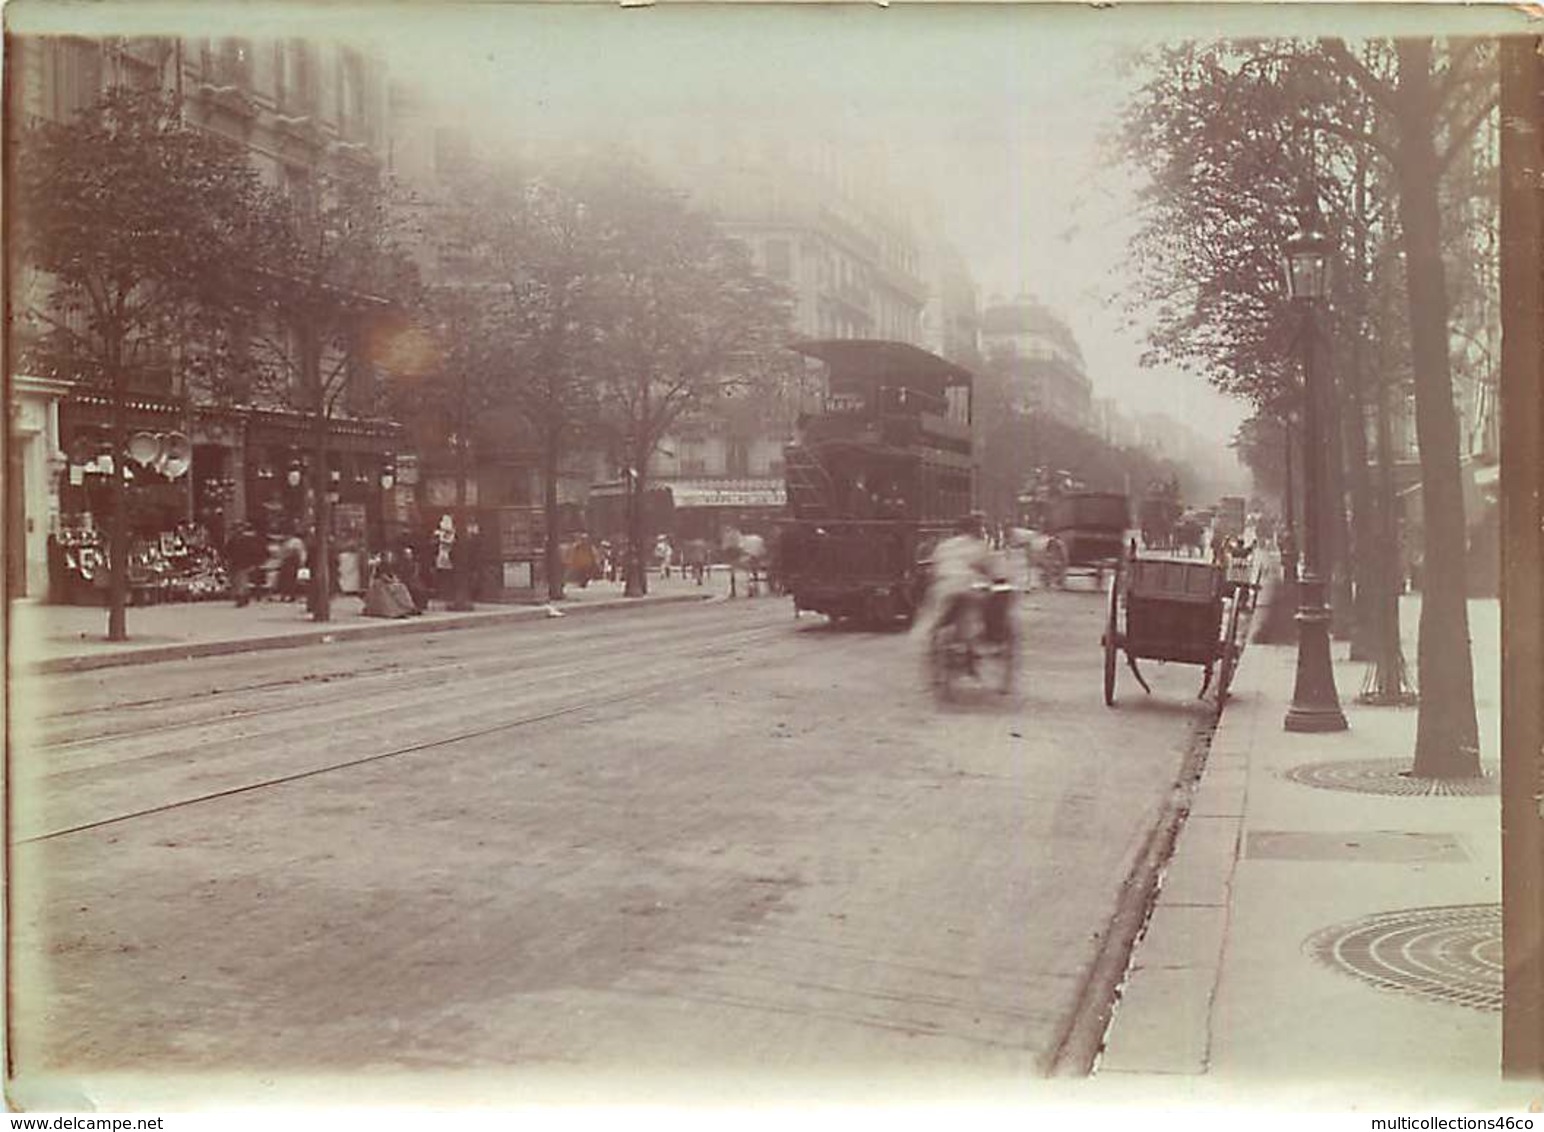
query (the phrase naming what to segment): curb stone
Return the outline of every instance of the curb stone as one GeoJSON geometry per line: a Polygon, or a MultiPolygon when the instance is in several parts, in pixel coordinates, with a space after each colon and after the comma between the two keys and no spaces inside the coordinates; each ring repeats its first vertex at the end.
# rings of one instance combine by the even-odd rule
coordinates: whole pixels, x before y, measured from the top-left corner
{"type": "MultiPolygon", "coordinates": [[[[16,668],[30,674],[49,675],[226,655],[380,639],[396,635],[423,634],[505,624],[545,617],[545,604],[519,606],[505,611],[454,616],[428,621],[417,618],[403,619],[376,625],[341,625],[263,636],[132,648],[92,655],[74,655],[19,663],[16,668]]],[[[560,609],[564,616],[646,608],[661,605],[721,600],[715,595],[687,594],[637,598],[618,598],[569,606],[560,609]]]]}

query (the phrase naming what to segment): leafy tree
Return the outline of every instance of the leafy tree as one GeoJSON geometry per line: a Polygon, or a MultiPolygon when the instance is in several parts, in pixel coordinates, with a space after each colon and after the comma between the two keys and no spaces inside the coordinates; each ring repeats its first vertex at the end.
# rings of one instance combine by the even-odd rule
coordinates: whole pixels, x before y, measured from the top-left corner
{"type": "Polygon", "coordinates": [[[310,608],[314,620],[330,621],[331,575],[331,520],[328,439],[331,421],[343,408],[372,409],[377,391],[375,365],[385,354],[374,351],[371,330],[391,325],[402,302],[414,293],[415,274],[399,243],[389,193],[371,169],[339,172],[317,171],[268,196],[262,209],[263,254],[248,275],[251,299],[260,315],[253,325],[251,343],[271,394],[312,416],[309,488],[314,529],[310,608]]]}
{"type": "Polygon", "coordinates": [[[651,457],[677,420],[711,400],[773,385],[800,363],[783,347],[790,335],[790,301],[784,289],[755,271],[745,246],[718,233],[708,217],[689,208],[681,197],[647,178],[636,168],[623,164],[594,179],[585,203],[603,246],[604,273],[597,281],[598,322],[594,368],[602,410],[628,486],[627,595],[646,593],[644,516],[642,506],[651,457]]]}
{"type": "Polygon", "coordinates": [[[593,436],[597,413],[597,394],[592,372],[599,333],[597,289],[605,269],[606,246],[587,201],[592,190],[580,177],[561,175],[503,181],[516,192],[514,200],[497,187],[471,216],[478,252],[477,271],[492,285],[483,292],[483,320],[494,366],[502,377],[496,394],[501,403],[512,406],[532,432],[539,455],[543,486],[546,579],[549,599],[563,597],[564,575],[558,490],[563,458],[576,444],[593,436]]]}
{"type": "Polygon", "coordinates": [[[158,92],[115,89],[65,123],[44,122],[25,128],[17,144],[13,276],[32,283],[11,298],[22,322],[15,343],[17,363],[36,372],[98,386],[110,397],[111,509],[109,527],[108,639],[127,640],[128,504],[126,489],[127,401],[130,391],[164,379],[177,356],[213,380],[228,376],[232,357],[218,333],[190,335],[190,327],[223,327],[244,289],[243,269],[259,245],[257,180],[237,145],[185,123],[179,102],[158,92]]]}
{"type": "Polygon", "coordinates": [[[1286,431],[1283,422],[1269,415],[1257,412],[1238,427],[1231,443],[1241,460],[1249,470],[1257,491],[1284,498],[1287,489],[1286,454],[1286,431]]]}
{"type": "MultiPolygon", "coordinates": [[[[388,331],[380,336],[389,346],[374,358],[386,371],[385,403],[390,414],[407,425],[408,445],[437,468],[448,462],[455,472],[455,509],[463,520],[470,501],[469,482],[478,463],[518,439],[507,434],[506,423],[498,413],[507,368],[490,341],[485,296],[475,286],[443,280],[426,286],[411,310],[401,310],[388,331]]],[[[457,576],[451,606],[469,608],[472,579],[457,576]]]]}
{"type": "Polygon", "coordinates": [[[1288,53],[1261,48],[1255,53],[1233,44],[1188,44],[1157,49],[1145,62],[1151,75],[1127,108],[1116,141],[1122,155],[1138,164],[1148,176],[1138,201],[1145,221],[1132,246],[1139,284],[1131,303],[1132,310],[1151,320],[1146,361],[1193,369],[1222,391],[1244,398],[1258,407],[1274,403],[1297,385],[1295,323],[1281,299],[1280,247],[1310,166],[1305,136],[1296,126],[1309,91],[1288,53]]]}
{"type": "MultiPolygon", "coordinates": [[[[1139,301],[1159,318],[1151,340],[1156,357],[1195,363],[1221,388],[1247,396],[1259,409],[1291,402],[1293,346],[1275,263],[1291,198],[1313,173],[1335,231],[1352,236],[1351,270],[1336,272],[1331,341],[1352,344],[1350,358],[1341,358],[1343,411],[1358,423],[1373,388],[1367,377],[1379,352],[1373,344],[1398,332],[1375,298],[1401,262],[1422,459],[1428,575],[1420,629],[1424,696],[1414,769],[1425,776],[1478,773],[1463,571],[1464,528],[1448,343],[1453,324],[1443,263],[1440,184],[1492,111],[1494,85],[1485,44],[1459,41],[1440,50],[1429,40],[1367,43],[1353,50],[1335,39],[1312,43],[1240,43],[1164,49],[1151,59],[1155,73],[1127,114],[1123,143],[1149,172],[1148,222],[1135,247],[1146,277],[1139,301]]],[[[1356,475],[1366,474],[1365,435],[1347,460],[1356,475]]],[[[1371,492],[1363,484],[1352,491],[1365,501],[1371,492]]]]}
{"type": "Polygon", "coordinates": [[[1478,735],[1467,619],[1466,534],[1450,351],[1451,311],[1445,261],[1440,184],[1459,157],[1467,152],[1477,130],[1493,115],[1498,91],[1493,44],[1460,40],[1441,49],[1428,37],[1396,40],[1394,71],[1386,76],[1368,67],[1340,41],[1328,40],[1322,46],[1336,72],[1379,108],[1390,131],[1355,134],[1355,140],[1382,150],[1390,163],[1397,193],[1400,246],[1404,259],[1418,442],[1420,446],[1425,540],[1418,666],[1422,690],[1413,773],[1425,777],[1466,777],[1480,774],[1478,735]]]}

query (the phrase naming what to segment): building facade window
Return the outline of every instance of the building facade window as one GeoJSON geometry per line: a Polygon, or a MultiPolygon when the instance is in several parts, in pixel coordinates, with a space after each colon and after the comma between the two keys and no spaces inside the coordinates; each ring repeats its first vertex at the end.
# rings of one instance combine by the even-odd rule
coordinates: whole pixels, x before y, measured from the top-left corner
{"type": "Polygon", "coordinates": [[[294,117],[310,114],[315,108],[315,64],[311,48],[304,40],[291,39],[275,44],[276,84],[276,99],[281,108],[294,117]]]}
{"type": "Polygon", "coordinates": [[[243,89],[250,89],[252,81],[252,51],[250,42],[246,39],[226,37],[210,41],[206,58],[206,72],[213,83],[220,86],[233,86],[243,89]]]}
{"type": "Polygon", "coordinates": [[[48,117],[61,121],[67,120],[83,109],[95,104],[101,96],[103,85],[102,53],[98,45],[89,41],[64,38],[49,44],[55,54],[52,81],[49,85],[44,112],[48,117]]]}
{"type": "Polygon", "coordinates": [[[739,439],[733,439],[728,443],[726,455],[726,463],[725,474],[730,477],[743,478],[749,476],[750,460],[749,446],[746,441],[739,439]]]}
{"type": "Polygon", "coordinates": [[[338,77],[338,117],[340,134],[350,138],[362,138],[368,135],[365,67],[363,58],[355,51],[345,48],[340,54],[338,77]]]}

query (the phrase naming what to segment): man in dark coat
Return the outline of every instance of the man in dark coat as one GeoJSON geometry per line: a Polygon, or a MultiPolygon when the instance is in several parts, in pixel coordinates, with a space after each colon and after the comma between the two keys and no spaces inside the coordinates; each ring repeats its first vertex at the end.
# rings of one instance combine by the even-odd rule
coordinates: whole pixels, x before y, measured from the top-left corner
{"type": "Polygon", "coordinates": [[[469,520],[459,533],[452,529],[449,551],[451,565],[450,600],[449,608],[456,611],[467,611],[474,608],[473,599],[476,574],[479,567],[480,533],[475,520],[469,520]]]}
{"type": "Polygon", "coordinates": [[[266,547],[249,523],[243,522],[238,527],[227,544],[226,555],[232,592],[236,607],[241,608],[249,604],[251,592],[252,571],[266,560],[266,547]]]}

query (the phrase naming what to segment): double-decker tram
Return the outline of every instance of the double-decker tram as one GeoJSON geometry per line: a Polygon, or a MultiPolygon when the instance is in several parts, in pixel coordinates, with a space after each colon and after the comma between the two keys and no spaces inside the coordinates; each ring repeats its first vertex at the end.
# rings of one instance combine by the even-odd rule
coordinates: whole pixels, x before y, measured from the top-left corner
{"type": "Polygon", "coordinates": [[[911,618],[927,584],[927,558],[937,541],[948,534],[955,519],[972,509],[975,483],[971,435],[971,372],[912,344],[880,340],[821,340],[797,344],[795,350],[826,363],[829,373],[823,412],[800,416],[797,441],[784,449],[788,517],[779,523],[775,569],[780,587],[794,598],[795,608],[877,625],[911,618]]]}

